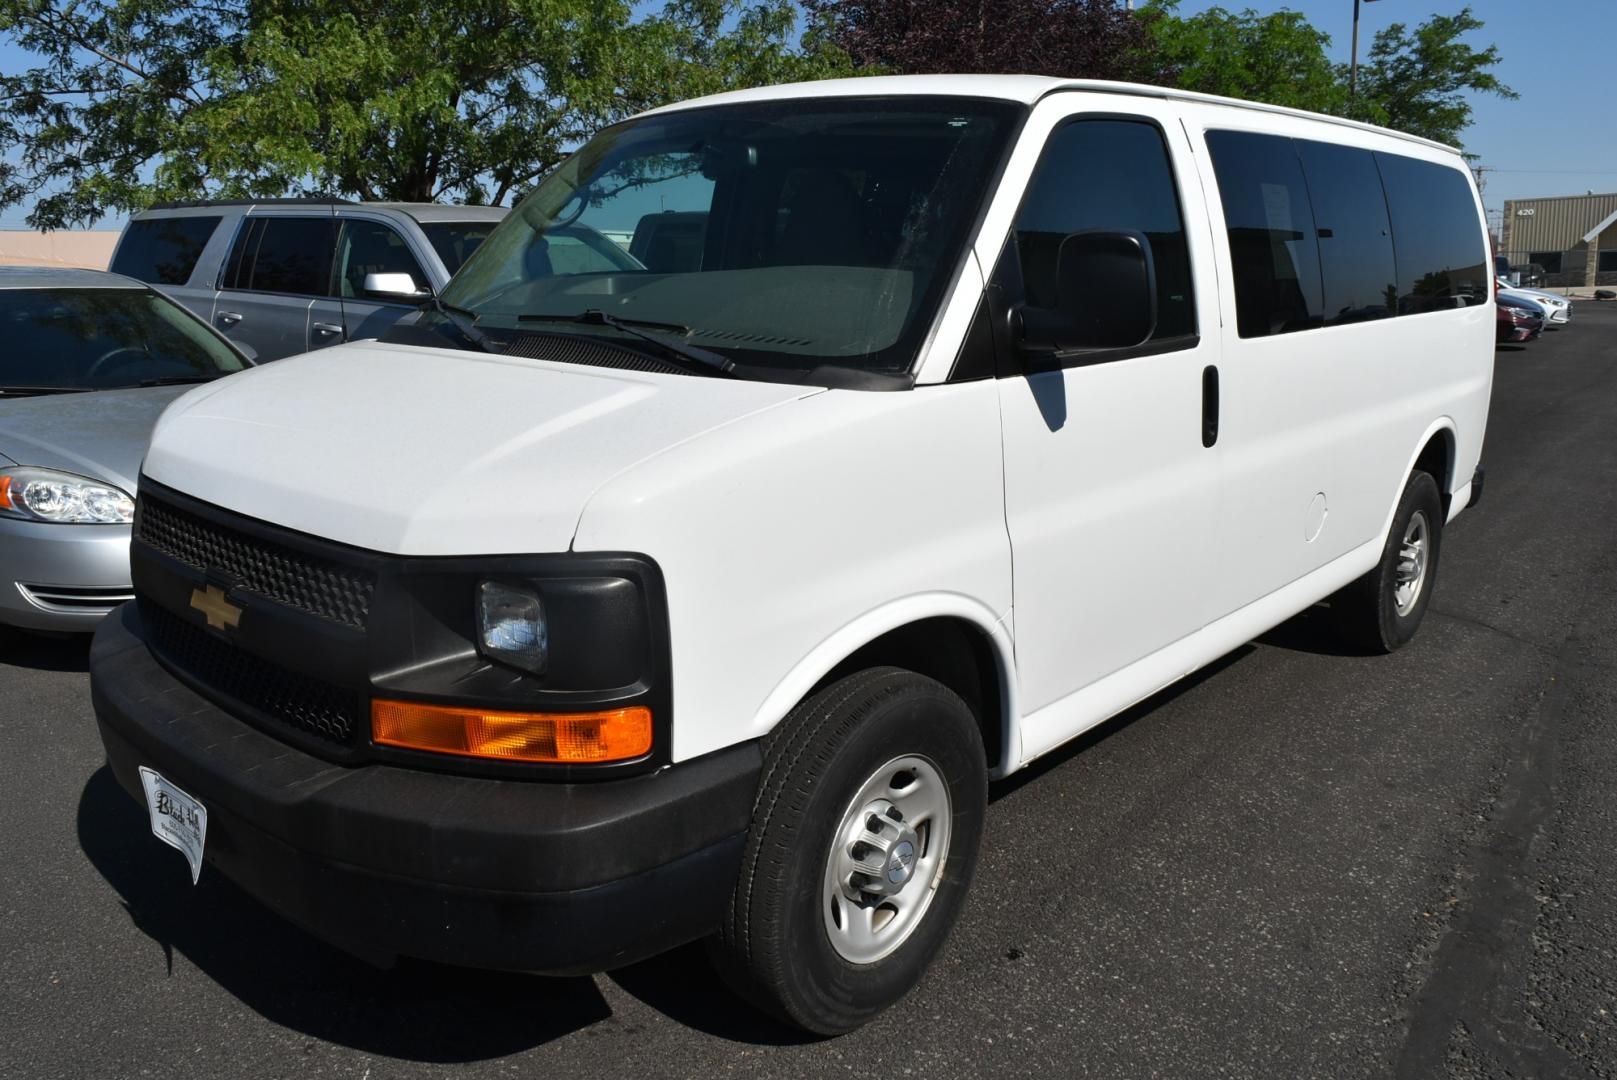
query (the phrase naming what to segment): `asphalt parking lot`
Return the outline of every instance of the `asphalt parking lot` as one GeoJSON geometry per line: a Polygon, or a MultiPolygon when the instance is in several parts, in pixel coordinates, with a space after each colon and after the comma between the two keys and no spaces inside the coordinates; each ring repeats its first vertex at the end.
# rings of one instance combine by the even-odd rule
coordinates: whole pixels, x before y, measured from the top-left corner
{"type": "Polygon", "coordinates": [[[181,857],[149,836],[145,816],[106,773],[89,706],[83,642],[0,638],[0,1078],[165,1077],[1085,1076],[1617,1077],[1617,375],[1617,304],[1582,303],[1572,327],[1498,354],[1484,501],[1447,532],[1436,602],[1416,643],[1393,657],[1346,656],[1307,613],[995,789],[982,867],[962,924],[919,992],[872,1026],[840,1040],[807,1043],[751,1013],[708,975],[698,946],[598,978],[557,980],[411,965],[380,973],[291,929],[208,869],[193,889],[181,857]]]}

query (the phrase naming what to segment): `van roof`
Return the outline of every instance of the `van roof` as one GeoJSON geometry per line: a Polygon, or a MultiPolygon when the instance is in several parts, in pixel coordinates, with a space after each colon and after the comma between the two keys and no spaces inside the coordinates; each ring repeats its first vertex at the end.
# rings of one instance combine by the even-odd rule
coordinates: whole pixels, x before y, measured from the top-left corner
{"type": "Polygon", "coordinates": [[[1031,105],[1050,94],[1067,90],[1188,101],[1310,119],[1365,132],[1371,132],[1458,154],[1458,148],[1436,141],[1348,119],[1291,108],[1145,84],[1025,75],[963,75],[911,75],[859,77],[777,85],[715,94],[649,110],[645,115],[723,104],[819,97],[926,95],[993,98],[1031,105]]]}

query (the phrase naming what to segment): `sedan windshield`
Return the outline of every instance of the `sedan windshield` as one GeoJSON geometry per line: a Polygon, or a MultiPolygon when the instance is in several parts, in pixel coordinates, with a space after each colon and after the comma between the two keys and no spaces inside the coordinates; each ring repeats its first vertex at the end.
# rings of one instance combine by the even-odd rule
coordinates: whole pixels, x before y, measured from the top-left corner
{"type": "Polygon", "coordinates": [[[792,379],[826,364],[894,374],[909,369],[959,260],[1020,107],[983,99],[917,98],[803,99],[676,111],[624,123],[600,133],[554,172],[505,219],[444,290],[443,301],[498,341],[529,333],[596,333],[636,344],[614,321],[652,328],[683,345],[735,361],[733,374],[792,379]]]}
{"type": "Polygon", "coordinates": [[[246,365],[240,356],[210,330],[172,302],[151,290],[128,288],[0,289],[0,385],[6,393],[94,390],[209,379],[243,369],[246,365]]]}

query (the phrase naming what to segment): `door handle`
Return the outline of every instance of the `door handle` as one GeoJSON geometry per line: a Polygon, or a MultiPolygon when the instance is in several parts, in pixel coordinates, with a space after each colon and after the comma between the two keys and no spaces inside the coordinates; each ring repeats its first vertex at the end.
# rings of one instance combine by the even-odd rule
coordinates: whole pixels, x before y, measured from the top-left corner
{"type": "Polygon", "coordinates": [[[1210,365],[1204,368],[1202,379],[1202,440],[1204,447],[1212,447],[1217,441],[1219,430],[1219,379],[1217,367],[1210,365]]]}
{"type": "Polygon", "coordinates": [[[316,332],[324,334],[341,334],[343,330],[342,326],[328,323],[320,323],[318,322],[311,325],[316,332]]]}
{"type": "Polygon", "coordinates": [[[219,311],[217,314],[218,321],[226,325],[233,325],[242,320],[243,316],[238,313],[226,311],[219,311]]]}

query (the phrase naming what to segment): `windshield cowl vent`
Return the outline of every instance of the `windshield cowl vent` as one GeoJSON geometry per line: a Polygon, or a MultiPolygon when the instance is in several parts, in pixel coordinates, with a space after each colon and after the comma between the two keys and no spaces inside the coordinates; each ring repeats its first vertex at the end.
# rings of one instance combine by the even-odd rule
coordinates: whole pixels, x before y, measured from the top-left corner
{"type": "Polygon", "coordinates": [[[580,336],[543,332],[525,332],[518,334],[504,351],[504,355],[536,360],[647,372],[689,375],[702,374],[676,362],[666,361],[637,349],[625,348],[580,336]]]}
{"type": "Polygon", "coordinates": [[[707,340],[802,347],[813,345],[811,340],[734,331],[702,330],[695,330],[692,336],[697,339],[707,340]]]}

